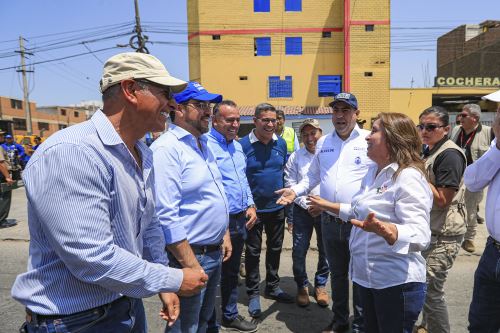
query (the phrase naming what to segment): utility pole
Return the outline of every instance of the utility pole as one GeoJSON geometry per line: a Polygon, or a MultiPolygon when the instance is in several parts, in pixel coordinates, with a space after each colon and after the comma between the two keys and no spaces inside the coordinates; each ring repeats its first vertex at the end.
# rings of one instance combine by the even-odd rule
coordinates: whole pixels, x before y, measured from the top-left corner
{"type": "Polygon", "coordinates": [[[145,53],[149,54],[149,51],[145,45],[148,40],[148,36],[142,34],[142,30],[140,22],[140,18],[138,0],[134,0],[135,6],[135,17],[136,23],[134,31],[137,35],[132,36],[129,41],[129,45],[138,52],[141,53],[145,53]]]}
{"type": "Polygon", "coordinates": [[[20,51],[15,51],[20,53],[21,59],[21,69],[16,71],[22,73],[23,82],[24,102],[24,106],[26,119],[27,131],[27,135],[32,135],[32,126],[31,113],[29,101],[29,93],[28,89],[29,89],[27,81],[26,72],[34,72],[31,70],[26,70],[25,61],[25,54],[32,55],[34,54],[25,51],[24,44],[24,40],[22,36],[19,37],[20,51]]]}

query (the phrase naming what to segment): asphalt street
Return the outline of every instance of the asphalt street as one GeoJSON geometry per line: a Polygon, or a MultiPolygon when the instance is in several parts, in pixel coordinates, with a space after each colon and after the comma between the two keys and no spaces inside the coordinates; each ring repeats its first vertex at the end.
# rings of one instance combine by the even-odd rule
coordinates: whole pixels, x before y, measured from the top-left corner
{"type": "MultiPolygon", "coordinates": [[[[10,290],[16,276],[26,270],[29,247],[29,233],[27,225],[26,199],[24,188],[14,190],[13,203],[9,218],[16,221],[17,225],[8,228],[0,229],[0,251],[1,255],[0,282],[0,333],[6,333],[17,332],[24,319],[25,314],[23,306],[12,299],[10,295],[10,290]]],[[[478,226],[478,234],[476,240],[477,253],[471,254],[461,250],[453,268],[450,273],[446,286],[446,296],[451,324],[451,332],[456,333],[467,332],[467,315],[472,293],[473,275],[484,247],[487,235],[485,224],[478,226]]],[[[261,298],[263,317],[259,332],[320,332],[331,320],[331,310],[318,307],[311,296],[311,305],[306,308],[301,308],[294,304],[280,304],[273,301],[261,298]]],[[[292,272],[291,243],[291,235],[286,233],[283,253],[281,258],[280,273],[283,290],[295,295],[296,290],[292,272]]],[[[158,315],[160,304],[156,296],[144,300],[148,320],[149,332],[163,332],[164,324],[158,315]]],[[[315,266],[317,261],[317,253],[314,249],[309,251],[307,259],[307,266],[309,277],[313,279],[315,266]]],[[[247,308],[247,299],[243,286],[240,286],[240,314],[248,317],[247,308]]],[[[264,265],[261,261],[261,274],[263,277],[264,265]]],[[[265,286],[261,283],[261,295],[265,286]]]]}

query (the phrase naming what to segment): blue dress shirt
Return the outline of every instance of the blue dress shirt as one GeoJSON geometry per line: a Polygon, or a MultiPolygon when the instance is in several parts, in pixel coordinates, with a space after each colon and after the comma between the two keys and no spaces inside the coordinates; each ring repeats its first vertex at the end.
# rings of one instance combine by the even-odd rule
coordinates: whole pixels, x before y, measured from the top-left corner
{"type": "Polygon", "coordinates": [[[235,141],[227,142],[226,138],[220,133],[216,129],[212,128],[209,133],[205,134],[208,146],[214,155],[221,174],[224,188],[229,204],[229,214],[236,214],[246,210],[249,206],[254,204],[252,194],[246,176],[246,157],[239,142],[235,141]]]}
{"type": "Polygon", "coordinates": [[[162,291],[177,291],[182,283],[182,271],[166,267],[168,262],[164,249],[164,240],[160,225],[155,213],[151,151],[141,141],[136,144],[142,158],[142,170],[138,165],[130,152],[108,119],[100,110],[90,120],[57,132],[44,142],[30,160],[23,174],[28,202],[28,219],[30,234],[30,252],[27,272],[18,276],[12,288],[12,296],[34,312],[40,314],[71,314],[108,303],[124,295],[137,298],[148,297],[162,291]]]}
{"type": "Polygon", "coordinates": [[[171,124],[169,130],[157,139],[151,146],[153,152],[155,172],[155,186],[157,198],[156,209],[164,234],[167,245],[187,239],[190,244],[203,245],[220,244],[228,225],[228,205],[222,182],[222,178],[213,155],[208,148],[204,137],[200,137],[201,151],[198,147],[197,139],[191,134],[182,128],[171,124]]]}

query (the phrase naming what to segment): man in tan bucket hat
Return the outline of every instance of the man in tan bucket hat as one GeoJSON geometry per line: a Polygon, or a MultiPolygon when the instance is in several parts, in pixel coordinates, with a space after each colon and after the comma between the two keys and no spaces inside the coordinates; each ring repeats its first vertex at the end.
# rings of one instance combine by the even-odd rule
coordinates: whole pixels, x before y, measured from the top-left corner
{"type": "Polygon", "coordinates": [[[54,134],[41,145],[26,167],[23,176],[27,194],[30,243],[28,271],[18,276],[12,288],[12,296],[26,307],[27,314],[23,329],[28,332],[40,332],[52,326],[65,332],[89,329],[94,332],[146,332],[146,321],[141,298],[159,294],[164,306],[162,317],[172,325],[179,313],[179,300],[172,301],[172,297],[194,295],[200,292],[208,278],[203,271],[189,268],[175,269],[167,266],[164,236],[155,212],[152,153],[140,139],[147,131],[164,131],[168,112],[176,107],[171,93],[183,89],[187,83],[171,76],[158,59],[151,55],[136,53],[122,53],[112,57],[105,63],[101,83],[103,109],[96,112],[90,120],[67,128],[54,134]]]}

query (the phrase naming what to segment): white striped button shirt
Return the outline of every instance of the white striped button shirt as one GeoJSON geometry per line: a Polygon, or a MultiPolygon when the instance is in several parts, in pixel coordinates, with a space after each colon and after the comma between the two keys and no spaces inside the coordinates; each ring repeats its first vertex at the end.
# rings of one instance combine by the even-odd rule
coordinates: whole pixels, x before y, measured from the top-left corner
{"type": "Polygon", "coordinates": [[[70,314],[108,303],[123,295],[139,298],[151,296],[161,291],[177,291],[181,284],[183,276],[182,271],[166,267],[168,262],[164,250],[165,243],[162,231],[155,213],[153,185],[152,152],[141,142],[136,143],[144,162],[141,169],[108,119],[100,110],[90,120],[58,132],[45,141],[32,157],[23,174],[28,200],[28,214],[30,234],[30,254],[27,272],[18,276],[12,289],[12,296],[35,313],[42,314],[70,314]]]}

